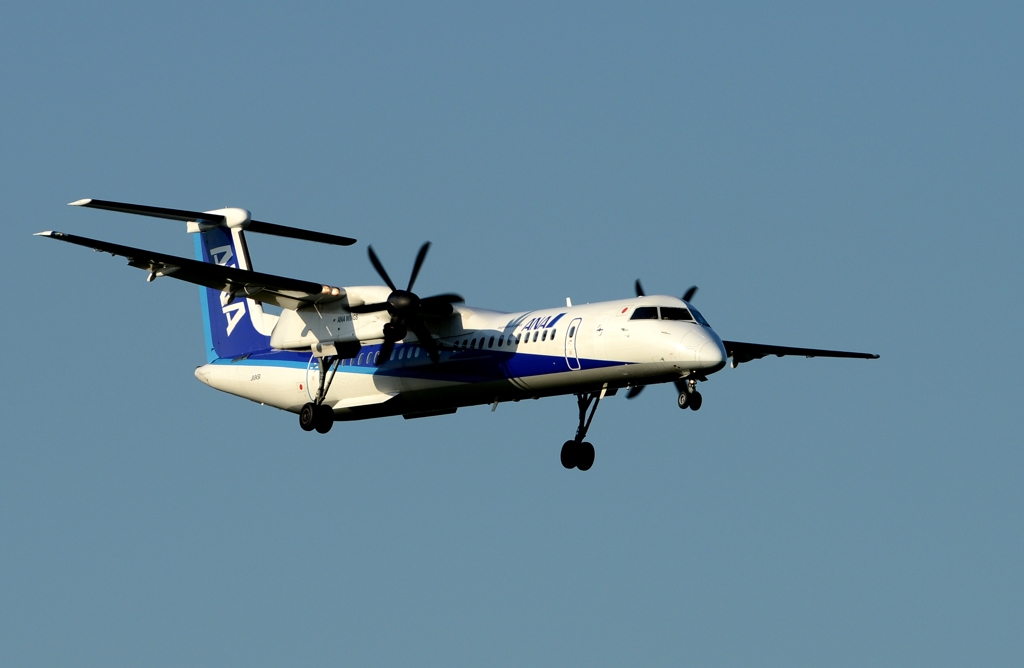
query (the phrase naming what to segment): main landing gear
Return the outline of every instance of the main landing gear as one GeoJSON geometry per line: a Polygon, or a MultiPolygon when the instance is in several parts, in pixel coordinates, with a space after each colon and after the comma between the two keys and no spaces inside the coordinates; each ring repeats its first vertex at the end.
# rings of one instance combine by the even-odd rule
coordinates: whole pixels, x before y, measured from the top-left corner
{"type": "Polygon", "coordinates": [[[567,469],[577,468],[582,471],[587,471],[592,467],[595,457],[595,450],[592,444],[584,441],[600,400],[606,394],[602,389],[601,393],[576,394],[579,410],[579,425],[574,439],[564,443],[561,450],[560,457],[562,465],[567,469]]]}
{"type": "Polygon", "coordinates": [[[305,431],[311,431],[315,429],[320,434],[327,434],[334,424],[334,416],[332,408],[323,403],[341,360],[341,356],[326,356],[319,359],[320,371],[319,387],[314,401],[304,404],[299,413],[300,427],[305,431]]]}
{"type": "Polygon", "coordinates": [[[699,410],[702,404],[702,395],[696,389],[696,379],[689,379],[681,389],[677,402],[680,409],[684,409],[688,408],[694,411],[699,410]]]}

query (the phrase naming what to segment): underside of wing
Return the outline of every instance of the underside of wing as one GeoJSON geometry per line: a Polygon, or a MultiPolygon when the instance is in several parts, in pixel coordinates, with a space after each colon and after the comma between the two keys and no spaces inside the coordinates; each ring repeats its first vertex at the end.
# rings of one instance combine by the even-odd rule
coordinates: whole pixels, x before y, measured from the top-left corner
{"type": "Polygon", "coordinates": [[[869,353],[802,348],[730,341],[723,341],[728,356],[732,358],[732,365],[735,369],[739,364],[772,355],[780,357],[786,356],[821,357],[868,359],[877,359],[880,355],[869,353]]]}
{"type": "Polygon", "coordinates": [[[166,276],[229,293],[234,298],[243,297],[289,309],[296,309],[305,305],[341,300],[343,293],[339,288],[307,281],[278,276],[184,258],[53,231],[36,234],[127,258],[128,265],[149,271],[149,280],[166,276]]]}

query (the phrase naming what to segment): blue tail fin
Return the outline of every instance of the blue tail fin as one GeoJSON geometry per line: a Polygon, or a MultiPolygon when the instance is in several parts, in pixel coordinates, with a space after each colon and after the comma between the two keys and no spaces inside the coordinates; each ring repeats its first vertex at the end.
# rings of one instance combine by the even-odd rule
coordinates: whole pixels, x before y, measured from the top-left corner
{"type": "MultiPolygon", "coordinates": [[[[270,334],[261,305],[249,299],[237,298],[228,304],[229,295],[218,290],[200,287],[207,354],[207,361],[211,362],[219,358],[235,358],[251,353],[270,349],[270,334]]],[[[199,261],[252,270],[242,230],[223,227],[216,227],[196,234],[195,251],[199,261]]]]}

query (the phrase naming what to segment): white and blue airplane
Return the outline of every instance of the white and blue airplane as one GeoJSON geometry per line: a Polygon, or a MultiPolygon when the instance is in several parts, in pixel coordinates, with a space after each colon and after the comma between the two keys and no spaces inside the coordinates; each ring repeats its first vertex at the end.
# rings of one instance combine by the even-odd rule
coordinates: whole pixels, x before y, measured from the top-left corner
{"type": "Polygon", "coordinates": [[[194,375],[209,387],[297,414],[302,429],[326,434],[334,422],[402,415],[406,419],[451,414],[463,406],[486,405],[570,394],[578,399],[578,424],[574,438],[563,443],[560,462],[567,468],[590,469],[596,453],[586,437],[600,400],[624,388],[632,399],[647,385],[673,382],[678,390],[678,407],[698,411],[703,401],[696,384],[724,367],[730,357],[733,366],[769,355],[876,359],[876,354],[788,347],[722,340],[691,302],[697,288],[692,286],[682,298],[645,294],[638,279],[635,298],[573,306],[568,298],[564,307],[509,313],[466,306],[456,293],[421,298],[412,291],[430,244],[421,247],[405,290],[397,287],[370,246],[369,259],[387,286],[338,287],[256,272],[252,267],[244,235],[248,231],[345,246],[355,243],[355,239],[253,220],[248,210],[235,207],[199,212],[83,198],[72,205],[182,221],[195,236],[195,260],[52,231],[36,234],[128,258],[128,265],[149,271],[148,281],[165,276],[200,285],[207,359],[194,375]],[[264,312],[263,303],[282,308],[280,315],[264,312]]]}

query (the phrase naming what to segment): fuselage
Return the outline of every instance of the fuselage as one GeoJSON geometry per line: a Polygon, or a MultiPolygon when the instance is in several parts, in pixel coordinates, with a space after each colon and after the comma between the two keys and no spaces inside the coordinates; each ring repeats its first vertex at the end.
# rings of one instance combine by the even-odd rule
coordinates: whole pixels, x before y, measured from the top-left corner
{"type": "MultiPolygon", "coordinates": [[[[396,415],[415,417],[450,413],[461,407],[566,394],[604,391],[613,395],[619,388],[678,380],[690,376],[703,377],[724,367],[727,354],[720,338],[691,305],[672,296],[647,296],[632,299],[513,313],[459,306],[453,316],[429,325],[441,349],[440,362],[434,363],[412,334],[396,345],[388,360],[379,360],[382,340],[363,340],[356,355],[339,363],[325,400],[339,421],[396,415]]],[[[294,413],[315,397],[320,381],[320,359],[306,350],[269,349],[233,359],[216,359],[196,369],[196,377],[213,388],[294,413]]],[[[320,313],[325,328],[331,326],[331,313],[320,313]]],[[[349,316],[344,316],[346,326],[353,326],[349,316]]]]}

